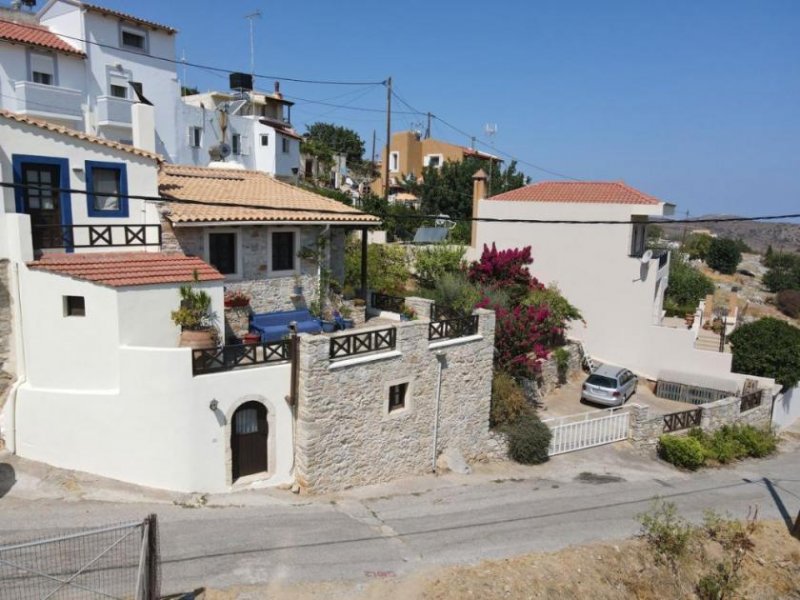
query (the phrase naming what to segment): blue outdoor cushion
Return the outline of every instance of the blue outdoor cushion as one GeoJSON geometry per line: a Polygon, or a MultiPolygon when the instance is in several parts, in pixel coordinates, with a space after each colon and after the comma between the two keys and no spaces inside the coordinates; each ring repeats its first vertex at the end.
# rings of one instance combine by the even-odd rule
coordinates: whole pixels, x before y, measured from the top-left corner
{"type": "Polygon", "coordinates": [[[297,324],[297,331],[304,333],[318,333],[322,331],[321,324],[318,319],[314,318],[308,310],[294,310],[277,312],[253,314],[250,321],[250,330],[261,335],[261,342],[279,341],[290,334],[289,323],[294,320],[297,324]]]}

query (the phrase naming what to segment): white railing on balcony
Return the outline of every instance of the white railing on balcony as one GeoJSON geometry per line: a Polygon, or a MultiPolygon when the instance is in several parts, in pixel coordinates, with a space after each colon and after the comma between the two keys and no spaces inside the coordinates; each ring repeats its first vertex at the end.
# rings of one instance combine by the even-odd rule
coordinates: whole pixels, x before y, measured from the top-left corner
{"type": "Polygon", "coordinates": [[[80,91],[68,88],[25,81],[18,81],[15,85],[17,104],[16,111],[20,113],[33,116],[57,118],[67,120],[82,120],[83,116],[81,107],[82,95],[80,91]]]}
{"type": "Polygon", "coordinates": [[[108,125],[115,125],[130,126],[132,121],[131,108],[134,102],[131,100],[109,96],[99,96],[97,99],[97,123],[99,126],[108,125]]]}

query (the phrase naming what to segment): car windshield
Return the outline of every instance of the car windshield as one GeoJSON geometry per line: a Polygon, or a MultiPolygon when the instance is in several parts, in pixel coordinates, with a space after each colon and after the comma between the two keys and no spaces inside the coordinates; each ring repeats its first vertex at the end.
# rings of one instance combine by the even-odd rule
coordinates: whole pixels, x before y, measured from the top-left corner
{"type": "Polygon", "coordinates": [[[587,380],[586,383],[597,386],[608,388],[616,388],[617,384],[616,380],[611,378],[595,374],[591,374],[587,380]]]}

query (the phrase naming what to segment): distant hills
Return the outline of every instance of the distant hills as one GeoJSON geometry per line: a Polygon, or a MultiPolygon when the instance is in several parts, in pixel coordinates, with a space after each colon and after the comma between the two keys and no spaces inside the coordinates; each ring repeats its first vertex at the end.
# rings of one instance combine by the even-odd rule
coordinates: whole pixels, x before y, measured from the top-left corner
{"type": "MultiPolygon", "coordinates": [[[[766,251],[767,247],[771,244],[774,250],[800,253],[800,224],[782,222],[760,221],[745,221],[675,224],[665,221],[659,224],[664,230],[666,237],[673,239],[681,239],[684,229],[689,233],[697,229],[706,229],[720,237],[740,238],[755,251],[762,253],[766,251]]],[[[732,218],[735,215],[704,215],[691,220],[717,219],[732,218]]]]}

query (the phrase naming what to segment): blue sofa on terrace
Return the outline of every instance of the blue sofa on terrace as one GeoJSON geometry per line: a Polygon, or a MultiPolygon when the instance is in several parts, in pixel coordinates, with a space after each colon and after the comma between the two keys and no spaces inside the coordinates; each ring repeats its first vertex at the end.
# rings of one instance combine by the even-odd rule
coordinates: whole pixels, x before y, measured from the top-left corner
{"type": "Polygon", "coordinates": [[[291,321],[296,321],[298,333],[319,333],[323,330],[320,321],[311,315],[309,311],[304,309],[288,311],[252,314],[250,320],[250,331],[260,334],[262,342],[278,341],[290,334],[289,325],[291,321]]]}

